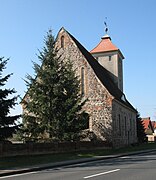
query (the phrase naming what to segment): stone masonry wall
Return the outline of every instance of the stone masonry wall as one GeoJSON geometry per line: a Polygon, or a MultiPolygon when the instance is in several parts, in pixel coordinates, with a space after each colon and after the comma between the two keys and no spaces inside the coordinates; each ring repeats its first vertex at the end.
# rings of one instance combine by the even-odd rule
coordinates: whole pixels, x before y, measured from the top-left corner
{"type": "Polygon", "coordinates": [[[125,106],[116,100],[113,100],[113,104],[112,109],[113,109],[112,113],[113,119],[113,145],[116,146],[121,146],[126,145],[133,144],[137,142],[136,125],[136,112],[125,106]]]}
{"type": "Polygon", "coordinates": [[[57,37],[56,44],[58,51],[62,58],[71,60],[73,64],[73,68],[76,70],[76,74],[81,78],[81,69],[84,68],[84,72],[85,76],[84,81],[85,82],[84,89],[85,93],[84,100],[87,99],[87,101],[84,107],[85,110],[89,113],[90,117],[89,124],[89,128],[84,137],[85,140],[106,140],[110,142],[112,142],[112,100],[113,98],[106,89],[97,78],[94,72],[83,55],[77,47],[76,45],[70,37],[67,32],[62,29],[59,33],[57,37]],[[64,39],[64,45],[65,46],[61,47],[61,38],[63,35],[64,39]]]}

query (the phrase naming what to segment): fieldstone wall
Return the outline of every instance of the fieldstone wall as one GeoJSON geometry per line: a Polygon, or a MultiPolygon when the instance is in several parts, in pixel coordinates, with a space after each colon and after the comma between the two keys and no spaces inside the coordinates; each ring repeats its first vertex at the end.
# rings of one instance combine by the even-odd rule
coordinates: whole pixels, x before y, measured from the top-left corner
{"type": "Polygon", "coordinates": [[[86,140],[106,140],[110,142],[112,142],[112,100],[113,98],[106,89],[97,78],[94,72],[83,55],[77,47],[66,31],[62,29],[59,33],[57,37],[56,45],[59,53],[63,59],[69,59],[71,60],[73,64],[73,68],[75,69],[76,73],[80,78],[81,80],[81,69],[84,68],[85,77],[84,82],[85,80],[84,91],[85,91],[84,100],[87,99],[87,101],[84,107],[84,109],[88,112],[90,116],[89,127],[88,131],[85,131],[86,135],[83,134],[83,138],[86,140]],[[61,38],[63,36],[64,43],[63,47],[61,47],[62,45],[61,38]]]}
{"type": "Polygon", "coordinates": [[[113,124],[113,145],[116,146],[120,146],[118,147],[125,145],[133,144],[137,142],[136,125],[136,112],[129,108],[125,106],[116,100],[113,100],[112,112],[113,124]]]}

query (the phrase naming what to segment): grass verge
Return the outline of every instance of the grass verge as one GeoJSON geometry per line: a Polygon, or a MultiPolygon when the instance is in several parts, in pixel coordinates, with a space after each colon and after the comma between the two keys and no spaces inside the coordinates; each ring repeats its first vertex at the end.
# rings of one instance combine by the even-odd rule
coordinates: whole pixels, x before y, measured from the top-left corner
{"type": "Polygon", "coordinates": [[[105,150],[107,149],[101,150],[103,149],[97,150],[90,150],[78,152],[69,153],[55,154],[34,155],[24,156],[5,157],[1,157],[0,160],[0,170],[7,169],[22,168],[30,166],[39,165],[50,163],[63,161],[77,159],[83,158],[87,158],[99,156],[103,156],[107,155],[124,153],[137,151],[142,150],[152,149],[156,149],[156,144],[154,143],[150,143],[152,144],[145,144],[137,146],[131,147],[122,148],[118,149],[113,149],[105,150]]]}

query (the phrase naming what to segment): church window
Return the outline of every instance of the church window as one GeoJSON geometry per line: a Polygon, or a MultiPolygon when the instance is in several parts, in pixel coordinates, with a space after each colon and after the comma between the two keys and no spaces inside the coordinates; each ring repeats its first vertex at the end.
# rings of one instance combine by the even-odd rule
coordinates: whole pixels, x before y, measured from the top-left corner
{"type": "Polygon", "coordinates": [[[61,36],[61,48],[64,48],[64,36],[61,36]]]}
{"type": "Polygon", "coordinates": [[[112,56],[109,56],[109,61],[111,61],[112,56]]]}
{"type": "Polygon", "coordinates": [[[85,79],[84,75],[85,71],[84,72],[84,67],[82,67],[81,70],[81,95],[84,96],[85,94],[85,80],[84,77],[85,79]]]}
{"type": "Polygon", "coordinates": [[[125,115],[125,137],[127,134],[127,119],[125,115]]]}
{"type": "Polygon", "coordinates": [[[89,129],[89,115],[86,113],[84,116],[85,120],[83,128],[83,130],[88,129],[89,129]]]}
{"type": "Polygon", "coordinates": [[[119,134],[121,137],[121,122],[120,113],[118,116],[118,121],[119,125],[118,123],[119,129],[119,134]]]}
{"type": "Polygon", "coordinates": [[[132,135],[132,119],[130,117],[130,135],[132,135]]]}

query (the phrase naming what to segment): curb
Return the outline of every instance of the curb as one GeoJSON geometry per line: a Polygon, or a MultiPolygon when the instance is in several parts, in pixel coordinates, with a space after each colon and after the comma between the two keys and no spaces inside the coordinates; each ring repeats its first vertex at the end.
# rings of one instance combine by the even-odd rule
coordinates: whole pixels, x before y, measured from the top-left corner
{"type": "Polygon", "coordinates": [[[64,166],[73,165],[81,163],[96,161],[103,160],[112,159],[121,157],[125,156],[129,156],[134,155],[147,153],[156,151],[156,149],[150,149],[152,150],[136,151],[137,152],[124,153],[116,155],[101,156],[98,157],[88,158],[79,159],[75,160],[71,160],[59,162],[46,164],[39,166],[29,167],[27,168],[10,170],[9,172],[3,172],[1,173],[0,171],[0,177],[10,176],[11,175],[27,173],[37,171],[39,171],[52,168],[58,168],[64,166]]]}

